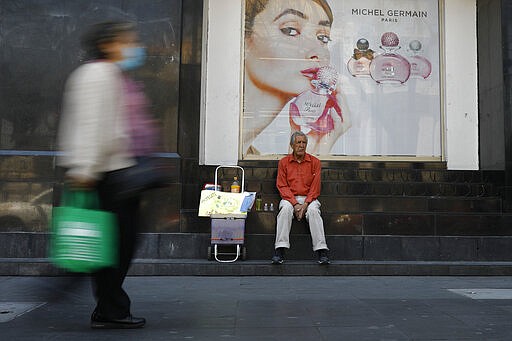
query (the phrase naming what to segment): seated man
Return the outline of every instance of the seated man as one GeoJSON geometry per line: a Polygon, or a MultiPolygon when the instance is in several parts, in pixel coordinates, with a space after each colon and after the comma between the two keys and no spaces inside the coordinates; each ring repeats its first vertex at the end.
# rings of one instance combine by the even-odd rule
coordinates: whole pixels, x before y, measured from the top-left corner
{"type": "Polygon", "coordinates": [[[293,152],[280,160],[278,166],[278,172],[276,184],[282,199],[279,205],[279,213],[277,217],[277,222],[275,246],[275,253],[272,259],[272,264],[282,264],[284,260],[284,250],[290,247],[289,238],[292,222],[294,215],[299,221],[304,217],[308,221],[312,238],[313,250],[318,254],[318,264],[329,264],[327,243],[326,244],[322,218],[320,214],[320,203],[317,199],[320,194],[321,178],[321,165],[320,160],[306,152],[307,142],[307,136],[301,131],[291,134],[290,145],[293,152]]]}

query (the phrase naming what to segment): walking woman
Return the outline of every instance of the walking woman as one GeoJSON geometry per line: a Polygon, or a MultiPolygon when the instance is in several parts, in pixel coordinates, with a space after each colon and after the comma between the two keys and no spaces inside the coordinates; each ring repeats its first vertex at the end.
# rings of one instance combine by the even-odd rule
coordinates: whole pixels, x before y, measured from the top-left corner
{"type": "Polygon", "coordinates": [[[106,22],[92,26],[82,39],[82,46],[86,53],[88,60],[71,74],[66,84],[63,107],[63,115],[59,129],[59,146],[63,154],[58,163],[66,169],[65,180],[70,189],[89,189],[98,191],[101,208],[116,215],[119,227],[119,257],[117,266],[103,269],[93,274],[93,289],[97,303],[96,307],[91,317],[91,328],[142,328],[145,324],[145,319],[131,316],[130,299],[122,287],[134,253],[137,229],[138,211],[140,199],[138,195],[120,196],[116,190],[112,190],[111,181],[118,171],[136,165],[136,159],[131,147],[131,128],[127,107],[128,100],[123,71],[143,64],[145,55],[144,48],[140,46],[134,24],[126,22],[106,22]]]}

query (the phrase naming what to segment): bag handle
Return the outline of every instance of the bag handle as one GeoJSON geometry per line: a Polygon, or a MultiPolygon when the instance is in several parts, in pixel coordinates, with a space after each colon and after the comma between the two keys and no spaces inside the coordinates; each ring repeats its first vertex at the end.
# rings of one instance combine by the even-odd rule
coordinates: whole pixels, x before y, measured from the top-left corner
{"type": "Polygon", "coordinates": [[[65,206],[72,207],[88,209],[96,209],[100,208],[99,197],[96,190],[82,190],[70,189],[69,187],[65,186],[63,190],[62,201],[61,206],[65,206]]]}

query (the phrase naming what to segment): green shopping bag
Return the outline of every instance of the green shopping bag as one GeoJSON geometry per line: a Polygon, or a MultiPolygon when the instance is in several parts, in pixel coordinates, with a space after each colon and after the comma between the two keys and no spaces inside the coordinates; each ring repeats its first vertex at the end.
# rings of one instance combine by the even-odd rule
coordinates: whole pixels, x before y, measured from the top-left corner
{"type": "Polygon", "coordinates": [[[74,272],[89,273],[102,268],[116,265],[118,257],[118,234],[116,217],[113,213],[100,210],[98,197],[96,191],[74,190],[64,189],[63,194],[62,206],[53,208],[51,225],[52,231],[50,252],[52,261],[56,266],[74,272]]]}

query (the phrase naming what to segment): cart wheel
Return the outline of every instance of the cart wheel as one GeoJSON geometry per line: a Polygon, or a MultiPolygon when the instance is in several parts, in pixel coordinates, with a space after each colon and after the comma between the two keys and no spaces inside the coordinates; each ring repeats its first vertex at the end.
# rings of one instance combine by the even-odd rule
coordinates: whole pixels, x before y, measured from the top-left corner
{"type": "Polygon", "coordinates": [[[210,262],[213,258],[213,254],[212,256],[213,249],[212,251],[212,246],[208,246],[207,254],[207,258],[210,262]]]}
{"type": "Polygon", "coordinates": [[[243,246],[242,249],[242,260],[244,260],[244,262],[247,258],[247,250],[245,246],[243,246]]]}

